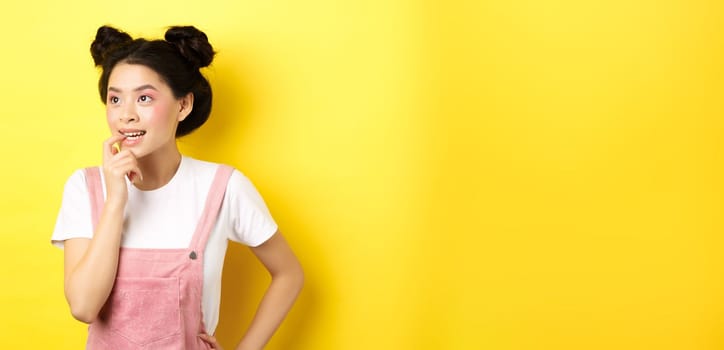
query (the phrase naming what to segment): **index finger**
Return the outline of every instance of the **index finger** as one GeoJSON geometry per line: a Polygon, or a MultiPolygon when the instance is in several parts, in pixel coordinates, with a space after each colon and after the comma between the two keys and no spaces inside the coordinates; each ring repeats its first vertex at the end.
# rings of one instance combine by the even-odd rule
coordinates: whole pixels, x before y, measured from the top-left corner
{"type": "Polygon", "coordinates": [[[126,138],[126,136],[122,134],[117,134],[119,135],[114,135],[104,141],[103,146],[103,159],[109,159],[114,154],[112,150],[113,146],[116,142],[120,141],[126,138]]]}

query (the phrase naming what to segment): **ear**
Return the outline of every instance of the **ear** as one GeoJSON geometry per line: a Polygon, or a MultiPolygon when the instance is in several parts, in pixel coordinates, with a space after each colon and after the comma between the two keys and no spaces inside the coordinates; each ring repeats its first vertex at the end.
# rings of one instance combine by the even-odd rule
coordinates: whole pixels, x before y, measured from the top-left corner
{"type": "Polygon", "coordinates": [[[189,93],[180,99],[179,100],[179,105],[180,107],[178,115],[178,121],[180,122],[184,120],[191,112],[193,108],[194,97],[193,93],[189,93]]]}

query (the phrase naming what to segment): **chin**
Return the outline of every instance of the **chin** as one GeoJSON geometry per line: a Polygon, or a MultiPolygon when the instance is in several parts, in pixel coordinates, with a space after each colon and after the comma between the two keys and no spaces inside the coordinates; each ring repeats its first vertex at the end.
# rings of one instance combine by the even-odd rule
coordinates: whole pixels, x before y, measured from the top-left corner
{"type": "Polygon", "coordinates": [[[148,155],[149,153],[143,147],[139,147],[139,145],[134,145],[136,146],[130,146],[123,148],[123,149],[131,151],[132,154],[138,159],[138,158],[142,158],[148,155]]]}

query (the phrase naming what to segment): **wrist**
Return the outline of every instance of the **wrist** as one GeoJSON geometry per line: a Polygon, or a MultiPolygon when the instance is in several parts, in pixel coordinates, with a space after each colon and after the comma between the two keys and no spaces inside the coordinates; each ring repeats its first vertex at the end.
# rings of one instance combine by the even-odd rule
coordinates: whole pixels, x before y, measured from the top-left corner
{"type": "Polygon", "coordinates": [[[241,345],[234,350],[262,350],[262,348],[253,347],[245,346],[241,346],[241,345]]]}
{"type": "Polygon", "coordinates": [[[260,347],[248,344],[248,341],[246,344],[243,339],[237,346],[235,349],[236,350],[263,350],[263,347],[260,347]]]}
{"type": "Polygon", "coordinates": [[[126,198],[120,198],[116,196],[109,196],[106,200],[104,204],[104,211],[120,212],[122,213],[125,208],[126,200],[126,198]]]}

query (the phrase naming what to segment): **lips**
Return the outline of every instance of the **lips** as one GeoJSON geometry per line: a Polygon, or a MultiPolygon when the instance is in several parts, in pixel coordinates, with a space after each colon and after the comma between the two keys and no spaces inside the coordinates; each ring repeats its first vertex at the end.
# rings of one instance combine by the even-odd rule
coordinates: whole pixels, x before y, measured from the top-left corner
{"type": "Polygon", "coordinates": [[[126,140],[136,140],[140,138],[147,133],[143,130],[119,130],[119,131],[122,135],[126,136],[126,140]]]}

